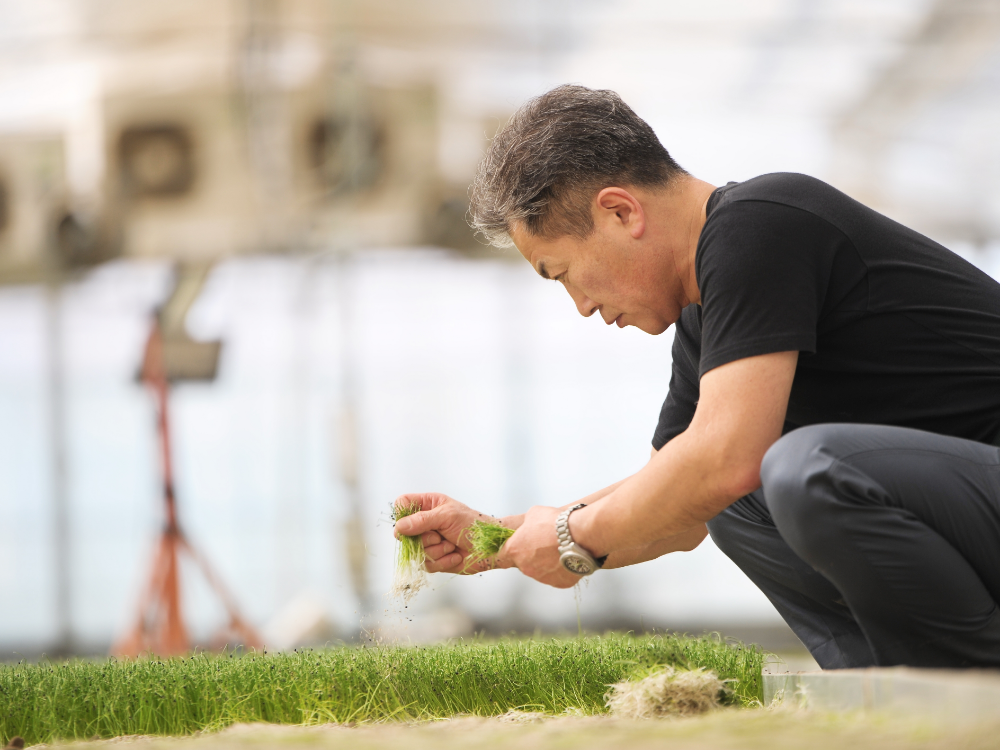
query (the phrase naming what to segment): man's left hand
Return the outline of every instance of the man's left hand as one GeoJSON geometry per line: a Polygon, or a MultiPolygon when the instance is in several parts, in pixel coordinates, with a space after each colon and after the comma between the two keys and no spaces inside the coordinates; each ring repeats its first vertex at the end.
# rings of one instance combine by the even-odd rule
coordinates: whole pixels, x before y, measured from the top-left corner
{"type": "Polygon", "coordinates": [[[497,557],[497,567],[516,567],[524,574],[542,583],[558,588],[570,588],[580,581],[581,576],[572,573],[563,566],[559,559],[558,542],[555,527],[556,520],[561,511],[555,507],[535,506],[528,511],[522,524],[511,538],[506,541],[497,557]]]}

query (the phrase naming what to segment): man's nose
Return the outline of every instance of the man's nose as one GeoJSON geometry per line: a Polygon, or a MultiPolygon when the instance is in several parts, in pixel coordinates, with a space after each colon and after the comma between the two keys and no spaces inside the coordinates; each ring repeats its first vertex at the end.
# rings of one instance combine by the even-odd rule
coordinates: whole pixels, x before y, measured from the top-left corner
{"type": "Polygon", "coordinates": [[[599,309],[599,305],[584,294],[568,288],[567,289],[577,308],[579,313],[585,317],[590,317],[593,313],[599,309]]]}

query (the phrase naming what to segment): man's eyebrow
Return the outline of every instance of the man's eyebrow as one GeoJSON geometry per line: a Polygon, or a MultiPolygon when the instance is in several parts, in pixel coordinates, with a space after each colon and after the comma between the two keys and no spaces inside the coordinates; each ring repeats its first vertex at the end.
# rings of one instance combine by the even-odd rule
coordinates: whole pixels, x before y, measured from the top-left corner
{"type": "Polygon", "coordinates": [[[540,261],[538,269],[538,273],[545,279],[551,279],[547,271],[544,261],[540,261]]]}

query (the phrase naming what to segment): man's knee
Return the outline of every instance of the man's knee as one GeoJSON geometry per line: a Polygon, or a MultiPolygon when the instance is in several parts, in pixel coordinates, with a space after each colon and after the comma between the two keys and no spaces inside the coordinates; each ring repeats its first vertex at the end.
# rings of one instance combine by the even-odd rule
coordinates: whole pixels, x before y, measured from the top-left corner
{"type": "Polygon", "coordinates": [[[758,491],[737,501],[706,523],[710,536],[717,547],[731,559],[739,565],[749,553],[760,548],[762,530],[774,528],[766,509],[766,504],[758,491]]]}
{"type": "Polygon", "coordinates": [[[745,545],[745,534],[741,528],[742,524],[736,516],[728,508],[706,523],[712,542],[727,556],[735,560],[741,556],[741,551],[745,545]]]}
{"type": "Polygon", "coordinates": [[[829,484],[829,471],[836,459],[836,445],[845,425],[816,425],[798,429],[782,437],[766,453],[761,466],[761,478],[764,496],[774,522],[783,538],[798,552],[804,547],[813,547],[818,535],[827,535],[832,531],[830,523],[829,493],[821,490],[829,484]]]}

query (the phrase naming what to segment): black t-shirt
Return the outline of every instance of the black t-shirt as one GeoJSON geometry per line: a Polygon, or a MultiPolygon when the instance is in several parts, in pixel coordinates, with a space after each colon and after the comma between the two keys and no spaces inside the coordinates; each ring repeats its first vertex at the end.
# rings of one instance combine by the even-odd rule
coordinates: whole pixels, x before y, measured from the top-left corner
{"type": "Polygon", "coordinates": [[[946,248],[868,208],[819,180],[796,174],[770,174],[717,189],[708,202],[708,217],[697,246],[696,273],[702,302],[685,308],[676,324],[671,382],[652,443],[658,449],[689,426],[699,397],[699,378],[710,370],[734,360],[773,352],[798,350],[800,354],[788,404],[785,432],[809,424],[840,422],[905,426],[990,443],[1000,440],[1000,284],[946,248]]]}

